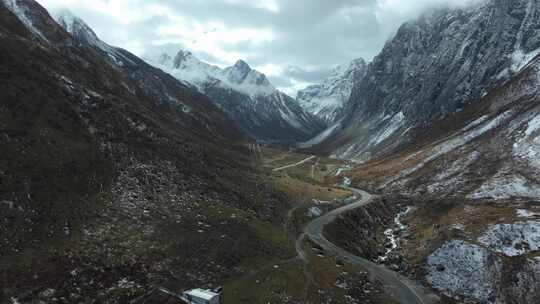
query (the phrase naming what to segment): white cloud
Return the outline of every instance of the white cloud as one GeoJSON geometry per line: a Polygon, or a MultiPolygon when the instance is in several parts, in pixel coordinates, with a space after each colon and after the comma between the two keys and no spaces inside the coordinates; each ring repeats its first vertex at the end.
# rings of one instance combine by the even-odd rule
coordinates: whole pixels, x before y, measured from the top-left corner
{"type": "Polygon", "coordinates": [[[290,85],[281,87],[291,92],[313,81],[313,75],[330,70],[334,65],[342,64],[359,57],[369,60],[380,51],[385,42],[405,20],[415,17],[427,9],[442,5],[463,6],[479,0],[293,0],[76,0],[37,0],[49,10],[67,8],[87,22],[103,40],[110,44],[125,48],[139,56],[158,45],[178,45],[190,50],[199,57],[219,66],[230,65],[239,59],[243,59],[275,80],[281,77],[280,83],[290,85]],[[299,67],[307,73],[289,73],[291,67],[299,67]]]}

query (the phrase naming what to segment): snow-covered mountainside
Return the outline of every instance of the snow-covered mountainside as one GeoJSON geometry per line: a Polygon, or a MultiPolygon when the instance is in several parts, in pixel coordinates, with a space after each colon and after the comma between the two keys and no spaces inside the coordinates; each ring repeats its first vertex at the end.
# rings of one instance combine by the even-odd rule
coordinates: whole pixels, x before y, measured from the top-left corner
{"type": "Polygon", "coordinates": [[[332,125],[343,116],[342,110],[345,104],[349,99],[355,83],[362,80],[367,70],[367,63],[361,58],[353,61],[347,66],[340,66],[334,69],[331,75],[320,84],[312,85],[298,92],[297,99],[302,107],[311,113],[326,121],[328,125],[332,125]]]}
{"type": "Polygon", "coordinates": [[[504,85],[492,91],[480,100],[468,106],[461,112],[453,115],[431,126],[431,131],[415,141],[414,145],[400,153],[394,154],[372,164],[368,163],[359,170],[359,177],[364,176],[368,182],[365,186],[373,186],[387,190],[391,189],[411,194],[430,194],[438,196],[455,196],[477,199],[507,200],[516,198],[540,201],[540,164],[538,160],[540,156],[540,54],[504,85]]]}
{"type": "Polygon", "coordinates": [[[401,26],[394,38],[387,43],[382,51],[369,65],[366,76],[354,87],[341,126],[319,147],[338,157],[363,160],[392,151],[396,148],[409,143],[420,134],[429,129],[432,123],[462,110],[469,104],[480,99],[493,89],[499,86],[522,69],[524,65],[540,52],[540,6],[536,0],[488,0],[471,7],[456,9],[441,9],[427,13],[415,21],[409,22],[401,26]]]}
{"type": "Polygon", "coordinates": [[[207,95],[224,111],[251,137],[258,140],[272,142],[288,142],[305,141],[315,136],[324,129],[325,125],[323,121],[301,108],[297,101],[273,87],[264,74],[253,69],[245,62],[240,60],[233,66],[222,69],[203,62],[194,56],[191,52],[181,50],[174,56],[165,53],[154,56],[145,56],[146,61],[160,68],[186,83],[194,86],[207,95]]]}
{"type": "MultiPolygon", "coordinates": [[[[100,40],[91,28],[83,20],[64,9],[54,15],[59,27],[70,33],[73,40],[80,48],[87,48],[99,55],[118,71],[137,85],[127,88],[134,92],[138,90],[151,97],[155,107],[166,108],[183,115],[187,115],[189,119],[182,119],[186,127],[191,127],[196,131],[200,126],[205,129],[211,130],[214,126],[225,125],[232,121],[221,111],[215,107],[208,97],[203,95],[195,89],[182,83],[170,75],[150,65],[143,60],[123,49],[112,46],[100,40]],[[197,100],[196,105],[189,100],[197,100]]],[[[226,127],[211,132],[232,132],[228,135],[239,137],[233,134],[239,129],[226,127]]]]}

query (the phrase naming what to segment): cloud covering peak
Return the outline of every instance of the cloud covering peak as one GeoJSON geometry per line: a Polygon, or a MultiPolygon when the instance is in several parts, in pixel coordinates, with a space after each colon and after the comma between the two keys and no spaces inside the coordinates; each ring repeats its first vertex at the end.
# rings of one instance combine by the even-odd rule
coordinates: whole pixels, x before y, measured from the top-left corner
{"type": "Polygon", "coordinates": [[[102,40],[110,44],[122,47],[138,55],[143,55],[154,49],[174,47],[191,51],[204,61],[221,67],[233,65],[237,60],[242,59],[249,63],[252,67],[265,73],[275,85],[290,93],[328,75],[334,66],[362,57],[369,61],[378,53],[388,38],[392,36],[401,23],[417,16],[426,10],[440,6],[464,6],[478,1],[470,0],[307,0],[90,0],[37,0],[52,12],[66,7],[87,22],[102,40]]]}

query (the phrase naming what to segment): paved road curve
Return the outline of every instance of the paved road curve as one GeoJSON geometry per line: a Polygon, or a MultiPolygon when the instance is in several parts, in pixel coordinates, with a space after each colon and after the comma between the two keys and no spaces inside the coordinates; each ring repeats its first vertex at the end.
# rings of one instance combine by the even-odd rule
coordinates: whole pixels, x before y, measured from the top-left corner
{"type": "Polygon", "coordinates": [[[311,156],[307,158],[294,164],[287,165],[282,167],[273,169],[274,172],[281,171],[290,168],[296,167],[308,162],[316,158],[316,156],[311,156]]]}
{"type": "Polygon", "coordinates": [[[368,260],[354,255],[328,241],[323,234],[324,227],[335,220],[337,216],[344,213],[366,205],[372,202],[374,198],[371,194],[361,190],[351,188],[347,188],[357,194],[360,199],[356,202],[334,210],[310,222],[305,230],[305,234],[315,243],[324,249],[324,250],[342,258],[352,264],[359,265],[367,270],[372,275],[384,284],[387,292],[395,297],[401,304],[429,304],[438,302],[438,297],[429,293],[424,289],[412,281],[380,265],[374,263],[368,260]]]}

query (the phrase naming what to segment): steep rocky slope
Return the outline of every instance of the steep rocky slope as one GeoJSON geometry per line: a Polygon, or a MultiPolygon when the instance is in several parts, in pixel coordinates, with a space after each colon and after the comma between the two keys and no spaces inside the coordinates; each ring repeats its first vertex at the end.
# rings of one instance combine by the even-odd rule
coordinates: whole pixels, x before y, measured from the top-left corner
{"type": "Polygon", "coordinates": [[[366,76],[354,88],[346,110],[347,115],[340,124],[319,147],[335,156],[363,160],[391,151],[400,146],[409,143],[430,127],[432,123],[460,111],[509,79],[522,69],[524,65],[540,52],[540,6],[536,0],[488,0],[471,7],[459,9],[442,9],[425,14],[417,20],[404,24],[369,66],[366,76]]]}
{"type": "Polygon", "coordinates": [[[331,75],[319,84],[310,86],[298,92],[297,99],[301,106],[309,112],[324,120],[330,126],[336,123],[343,115],[343,108],[350,97],[354,85],[363,79],[367,70],[367,63],[361,58],[353,61],[347,66],[340,66],[334,69],[331,75]]]}
{"type": "Polygon", "coordinates": [[[540,152],[540,55],[524,66],[520,72],[503,85],[462,110],[431,126],[430,130],[405,149],[395,154],[370,161],[354,169],[351,174],[354,185],[386,193],[395,192],[409,196],[422,207],[410,215],[409,223],[412,227],[405,252],[416,277],[425,281],[437,290],[451,298],[481,303],[530,303],[540,292],[535,282],[539,276],[540,223],[537,212],[540,195],[538,156],[540,152]]]}
{"type": "Polygon", "coordinates": [[[538,164],[540,129],[539,119],[540,115],[540,57],[536,57],[517,75],[500,88],[496,89],[477,102],[465,109],[432,126],[431,131],[418,138],[415,143],[399,153],[365,164],[358,177],[369,176],[371,186],[381,189],[394,189],[412,194],[429,194],[448,196],[468,197],[472,199],[490,198],[503,200],[513,198],[540,200],[538,173],[540,169],[538,164]]]}
{"type": "Polygon", "coordinates": [[[269,142],[288,142],[305,141],[315,136],[325,128],[325,122],[301,108],[297,101],[273,87],[264,74],[252,69],[248,64],[240,60],[233,66],[222,69],[203,62],[196,58],[192,53],[180,50],[175,56],[164,54],[157,56],[148,56],[147,61],[173,75],[177,78],[196,87],[210,97],[218,107],[224,111],[253,139],[269,142]]]}
{"type": "Polygon", "coordinates": [[[127,303],[158,285],[180,290],[197,286],[220,284],[226,277],[247,271],[246,261],[289,257],[290,248],[278,239],[269,240],[260,234],[273,229],[273,221],[278,218],[283,207],[283,198],[262,184],[261,176],[251,168],[248,149],[229,143],[243,139],[239,130],[208,98],[124,51],[94,44],[90,35],[86,42],[74,31],[72,36],[53,20],[39,4],[30,0],[0,0],[0,145],[2,149],[0,160],[0,302],[5,303],[127,303]]]}
{"type": "MultiPolygon", "coordinates": [[[[172,107],[175,112],[190,114],[194,119],[184,122],[186,128],[194,124],[193,130],[200,128],[208,129],[223,124],[230,123],[230,120],[212,105],[208,98],[187,85],[183,84],[168,74],[148,64],[143,60],[123,49],[111,46],[101,41],[90,27],[84,21],[67,11],[59,11],[55,17],[59,25],[67,31],[78,45],[98,52],[101,57],[117,70],[127,77],[146,95],[152,99],[156,107],[172,107]],[[201,101],[188,103],[194,99],[200,99],[201,101]]],[[[229,132],[238,128],[227,126],[219,127],[219,132],[229,132]]],[[[237,139],[242,138],[237,134],[228,134],[237,139]]],[[[136,90],[131,88],[132,92],[136,90]]]]}

